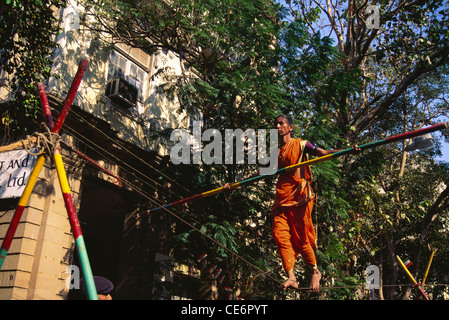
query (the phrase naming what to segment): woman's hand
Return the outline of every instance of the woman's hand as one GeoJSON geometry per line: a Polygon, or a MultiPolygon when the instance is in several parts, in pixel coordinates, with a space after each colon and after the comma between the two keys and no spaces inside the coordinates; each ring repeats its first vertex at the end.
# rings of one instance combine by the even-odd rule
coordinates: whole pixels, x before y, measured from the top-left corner
{"type": "Polygon", "coordinates": [[[355,154],[359,154],[363,151],[357,146],[359,145],[355,145],[352,147],[352,151],[351,154],[357,155],[355,154]]]}

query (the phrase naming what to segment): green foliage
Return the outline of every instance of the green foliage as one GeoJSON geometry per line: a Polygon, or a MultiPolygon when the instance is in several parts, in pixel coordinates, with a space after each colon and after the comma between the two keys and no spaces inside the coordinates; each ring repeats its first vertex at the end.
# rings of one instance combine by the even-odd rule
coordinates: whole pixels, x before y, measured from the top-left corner
{"type": "Polygon", "coordinates": [[[40,109],[40,102],[37,90],[37,83],[43,81],[49,77],[52,62],[50,58],[52,51],[56,46],[54,39],[59,30],[58,20],[54,14],[57,9],[65,6],[65,2],[49,0],[43,1],[14,0],[8,1],[0,7],[0,25],[2,30],[8,30],[8,32],[0,32],[0,41],[2,45],[0,52],[1,69],[10,76],[5,84],[11,96],[10,103],[2,108],[3,125],[8,126],[12,133],[18,135],[23,134],[33,126],[32,120],[36,119],[37,113],[40,109]]]}

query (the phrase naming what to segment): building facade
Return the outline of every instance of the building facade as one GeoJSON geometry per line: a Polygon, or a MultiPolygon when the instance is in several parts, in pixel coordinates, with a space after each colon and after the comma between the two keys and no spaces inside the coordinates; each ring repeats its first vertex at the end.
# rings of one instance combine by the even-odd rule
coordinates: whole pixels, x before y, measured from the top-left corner
{"type": "MultiPolygon", "coordinates": [[[[198,270],[173,265],[164,244],[172,226],[162,215],[147,217],[144,213],[148,206],[156,206],[154,201],[165,190],[155,178],[168,163],[170,140],[159,133],[170,128],[189,128],[189,118],[178,111],[178,103],[158,92],[157,87],[163,80],[162,76],[152,77],[162,68],[175,75],[181,71],[180,59],[172,52],[159,51],[153,54],[119,43],[114,44],[102,35],[92,33],[80,24],[80,17],[84,9],[75,1],[69,1],[67,8],[59,12],[64,30],[56,39],[60,47],[54,51],[52,72],[61,76],[51,78],[44,84],[54,119],[61,108],[81,59],[89,58],[89,65],[61,132],[62,156],[73,200],[81,225],[93,274],[106,277],[115,284],[114,297],[120,299],[173,299],[164,288],[164,283],[177,279],[191,286],[201,287],[198,270]]],[[[10,249],[0,272],[0,299],[70,299],[70,289],[78,286],[80,265],[57,173],[52,160],[48,157],[25,209],[10,249]]],[[[4,195],[0,200],[0,242],[3,240],[15,211],[21,190],[14,195],[4,195]]],[[[7,173],[1,171],[1,191],[12,185],[7,173]]],[[[4,163],[24,163],[13,154],[4,153],[4,163]]],[[[197,294],[183,290],[178,297],[197,298],[197,294]]],[[[9,93],[0,88],[2,99],[7,101],[9,93]]],[[[22,184],[30,174],[30,169],[24,173],[22,184]]],[[[34,159],[33,154],[20,155],[34,159]]]]}

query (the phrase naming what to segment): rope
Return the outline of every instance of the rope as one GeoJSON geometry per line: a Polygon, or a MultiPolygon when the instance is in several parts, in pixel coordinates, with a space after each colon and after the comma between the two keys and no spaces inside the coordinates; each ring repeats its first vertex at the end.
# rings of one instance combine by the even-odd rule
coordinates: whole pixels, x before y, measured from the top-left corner
{"type": "MultiPolygon", "coordinates": [[[[354,285],[350,286],[320,286],[320,290],[325,290],[344,289],[361,289],[372,290],[368,288],[367,289],[366,285],[354,285]]],[[[390,285],[380,285],[381,288],[398,287],[413,287],[417,286],[414,284],[392,284],[390,285]]],[[[428,287],[443,286],[449,286],[449,284],[441,283],[442,284],[436,283],[434,284],[426,284],[422,287],[430,286],[428,287]]],[[[300,288],[295,288],[295,290],[304,291],[310,291],[312,290],[308,287],[298,287],[300,288]]],[[[379,289],[374,289],[377,290],[379,289]]]]}
{"type": "Polygon", "coordinates": [[[41,126],[45,132],[36,132],[26,138],[5,146],[0,146],[0,152],[6,152],[13,151],[17,149],[24,149],[29,154],[33,156],[38,156],[44,154],[52,154],[56,148],[60,148],[60,144],[61,138],[58,133],[53,133],[45,124],[41,124],[41,126]],[[38,152],[33,152],[34,147],[38,149],[38,152]]]}
{"type": "Polygon", "coordinates": [[[95,126],[86,119],[80,114],[78,113],[74,110],[72,110],[72,114],[73,113],[80,119],[81,119],[88,125],[100,133],[104,136],[109,140],[113,142],[125,150],[136,159],[143,163],[145,165],[156,171],[158,173],[166,178],[172,183],[183,189],[190,194],[192,194],[192,192],[183,185],[180,184],[175,180],[147,162],[143,159],[135,154],[131,151],[125,146],[115,139],[111,137],[97,127],[95,126]]]}

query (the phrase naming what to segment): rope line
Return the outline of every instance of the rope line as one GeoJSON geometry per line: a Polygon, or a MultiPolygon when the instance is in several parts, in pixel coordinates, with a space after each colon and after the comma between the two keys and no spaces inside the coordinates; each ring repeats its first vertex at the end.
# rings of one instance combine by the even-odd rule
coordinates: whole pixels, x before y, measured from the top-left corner
{"type": "MultiPolygon", "coordinates": [[[[200,229],[181,217],[170,210],[166,208],[163,208],[166,212],[173,216],[199,233],[208,239],[212,242],[224,249],[244,262],[261,273],[255,276],[255,278],[264,275],[268,276],[271,280],[279,284],[283,282],[275,278],[269,274],[273,269],[267,270],[269,271],[264,271],[237,253],[231,250],[225,246],[202,231],[200,229]]],[[[135,184],[122,177],[119,177],[123,183],[127,185],[132,189],[137,192],[151,202],[156,205],[160,205],[160,202],[153,198],[141,189],[137,188],[135,184]]],[[[370,290],[364,285],[354,285],[350,286],[320,286],[320,290],[326,290],[349,289],[363,289],[370,290]]],[[[411,287],[416,286],[413,284],[397,284],[393,285],[380,285],[384,288],[391,287],[411,287]]],[[[313,291],[308,287],[298,287],[293,290],[300,291],[313,291]]],[[[433,287],[438,286],[449,286],[449,284],[425,284],[425,286],[433,287]]]]}
{"type": "MultiPolygon", "coordinates": [[[[372,290],[372,289],[368,288],[364,285],[360,284],[362,285],[339,286],[320,286],[320,290],[325,290],[344,289],[359,289],[372,290]]],[[[413,287],[417,286],[414,284],[392,284],[390,285],[380,285],[380,288],[401,287],[413,287]]],[[[440,286],[449,286],[449,284],[441,283],[436,283],[432,284],[428,284],[422,285],[423,288],[427,286],[431,287],[440,286]]],[[[297,287],[299,288],[295,288],[295,290],[304,291],[310,291],[312,290],[308,287],[297,287]]],[[[375,289],[373,290],[378,290],[379,289],[375,289]]]]}

